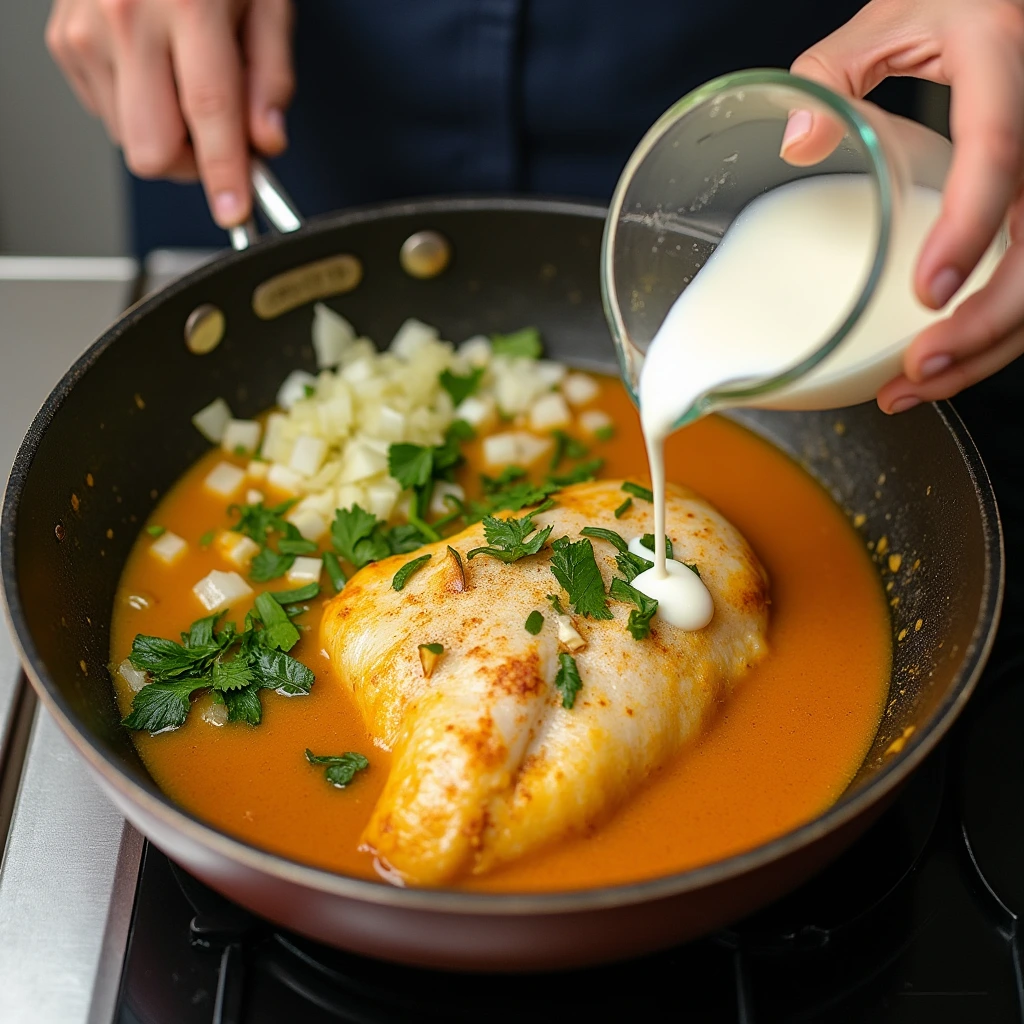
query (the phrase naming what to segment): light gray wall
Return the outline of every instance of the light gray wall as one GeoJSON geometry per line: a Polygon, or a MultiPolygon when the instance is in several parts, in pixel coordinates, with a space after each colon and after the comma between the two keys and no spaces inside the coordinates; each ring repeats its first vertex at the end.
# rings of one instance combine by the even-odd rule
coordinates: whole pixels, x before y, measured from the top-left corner
{"type": "Polygon", "coordinates": [[[101,126],[81,109],[44,47],[43,32],[50,4],[45,0],[0,0],[0,253],[48,255],[117,255],[127,252],[122,164],[101,126]]]}

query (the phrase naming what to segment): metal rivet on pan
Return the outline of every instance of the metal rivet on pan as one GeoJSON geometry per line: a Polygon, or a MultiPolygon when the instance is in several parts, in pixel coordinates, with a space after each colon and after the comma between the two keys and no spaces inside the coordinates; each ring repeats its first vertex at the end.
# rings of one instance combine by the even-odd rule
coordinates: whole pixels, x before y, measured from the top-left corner
{"type": "Polygon", "coordinates": [[[428,279],[437,276],[446,269],[451,259],[451,246],[447,239],[436,231],[424,230],[413,234],[406,239],[401,248],[399,257],[401,266],[410,276],[420,279],[428,279]]]}
{"type": "Polygon", "coordinates": [[[224,335],[226,322],[223,312],[213,304],[205,303],[195,308],[186,320],[184,334],[186,346],[194,354],[203,355],[213,351],[220,343],[224,335]]]}

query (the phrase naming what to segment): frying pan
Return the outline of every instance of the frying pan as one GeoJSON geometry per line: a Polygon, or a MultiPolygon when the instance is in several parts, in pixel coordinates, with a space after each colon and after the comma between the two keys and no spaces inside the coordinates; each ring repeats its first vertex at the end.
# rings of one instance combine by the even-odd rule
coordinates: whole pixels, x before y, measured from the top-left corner
{"type": "MultiPolygon", "coordinates": [[[[315,364],[310,342],[311,300],[325,297],[372,338],[388,339],[409,315],[437,325],[449,339],[537,324],[552,357],[578,366],[614,371],[615,361],[601,305],[597,270],[605,210],[594,206],[533,199],[455,199],[374,206],[303,225],[268,177],[256,179],[264,210],[280,227],[294,229],[204,266],[131,309],[78,360],[51,394],[24,439],[10,479],[2,516],[2,576],[8,614],[32,685],[119,810],[173,860],[220,892],[281,925],[343,948],[398,961],[445,968],[501,970],[552,969],[635,955],[705,933],[785,893],[838,854],[868,826],[947,731],[974,687],[994,637],[1003,586],[1002,536],[991,484],[972,441],[949,405],[929,405],[891,419],[869,405],[833,413],[740,412],[735,418],[804,465],[853,519],[899,601],[892,614],[894,660],[889,703],[869,754],[841,800],[807,824],[752,850],[703,867],[641,883],[575,892],[509,895],[403,889],[312,868],[250,846],[176,807],[153,783],[122,726],[108,672],[110,616],[119,575],[141,524],[165,492],[207,447],[189,421],[193,411],[222,395],[239,416],[253,416],[271,405],[285,370],[315,364]],[[900,553],[902,568],[892,574],[889,553],[900,553]],[[452,260],[439,274],[447,244],[452,260]]],[[[235,232],[238,246],[254,241],[252,227],[235,232]]]]}

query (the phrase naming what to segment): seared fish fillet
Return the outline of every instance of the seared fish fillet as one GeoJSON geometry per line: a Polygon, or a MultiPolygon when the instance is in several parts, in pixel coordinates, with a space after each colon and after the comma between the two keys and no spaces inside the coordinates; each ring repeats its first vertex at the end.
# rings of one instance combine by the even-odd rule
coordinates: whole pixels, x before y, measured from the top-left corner
{"type": "MultiPolygon", "coordinates": [[[[467,551],[487,544],[479,523],[449,540],[367,566],[326,606],[321,638],[341,682],[351,690],[374,741],[394,753],[390,777],[363,834],[364,843],[411,884],[438,886],[469,872],[480,873],[590,826],[622,804],[661,765],[698,732],[704,719],[740,675],[766,652],[767,577],[744,538],[713,507],[688,490],[669,485],[667,521],[677,560],[695,562],[715,601],[714,619],[702,631],[686,632],[654,619],[650,637],[635,641],[625,627],[631,606],[610,599],[613,620],[572,617],[587,646],[574,654],[583,684],[572,709],[564,709],[554,684],[560,647],[555,619],[546,595],[562,591],[550,571],[550,548],[507,565],[487,555],[465,558],[467,551]],[[391,588],[395,572],[413,557],[428,553],[434,557],[398,592],[391,588]],[[424,677],[417,645],[440,642],[445,647],[430,679],[424,677]],[[545,614],[544,628],[534,637],[523,626],[533,609],[545,614]],[[462,554],[466,585],[446,549],[448,543],[462,554]]],[[[612,513],[624,498],[617,480],[571,486],[557,494],[557,506],[535,517],[539,527],[554,524],[551,541],[565,535],[576,541],[583,527],[604,527],[630,538],[652,530],[652,507],[641,501],[620,521],[612,513]]],[[[617,573],[612,544],[592,541],[606,587],[617,573]]]]}

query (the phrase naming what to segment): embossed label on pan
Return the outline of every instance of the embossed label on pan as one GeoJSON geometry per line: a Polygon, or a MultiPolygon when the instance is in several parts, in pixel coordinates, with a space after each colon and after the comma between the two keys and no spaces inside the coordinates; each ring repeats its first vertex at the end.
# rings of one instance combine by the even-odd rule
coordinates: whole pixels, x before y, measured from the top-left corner
{"type": "Polygon", "coordinates": [[[362,265],[359,259],[349,254],[343,254],[308,263],[270,278],[259,285],[253,292],[252,307],[257,316],[265,320],[273,319],[305,303],[352,291],[360,283],[362,276],[362,265]]]}

